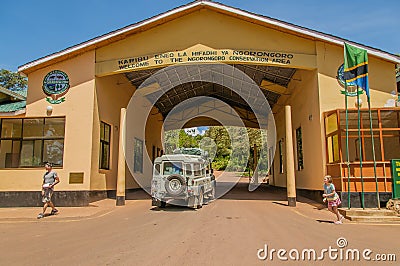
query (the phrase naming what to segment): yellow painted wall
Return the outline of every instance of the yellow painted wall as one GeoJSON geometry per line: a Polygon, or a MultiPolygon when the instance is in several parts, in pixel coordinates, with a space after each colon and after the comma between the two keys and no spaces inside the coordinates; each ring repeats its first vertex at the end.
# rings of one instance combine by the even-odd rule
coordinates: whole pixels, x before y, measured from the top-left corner
{"type": "MultiPolygon", "coordinates": [[[[120,116],[120,108],[127,108],[129,102],[136,89],[128,81],[124,74],[105,77],[96,78],[96,93],[94,118],[92,166],[91,185],[92,190],[116,190],[116,183],[118,167],[118,155],[120,116]],[[100,126],[100,120],[112,126],[111,143],[111,147],[110,170],[99,170],[100,134],[99,130],[100,126]]],[[[126,136],[126,144],[125,151],[129,153],[133,150],[132,141],[135,137],[145,141],[146,149],[151,158],[153,145],[162,150],[161,136],[162,117],[154,107],[151,113],[155,115],[150,115],[146,125],[146,137],[144,138],[138,134],[133,134],[126,136]]],[[[138,175],[137,173],[132,173],[126,164],[126,188],[129,189],[139,188],[139,187],[133,175],[138,175]]],[[[152,168],[146,159],[147,154],[144,154],[144,172],[140,176],[147,176],[150,185],[152,175],[152,168]]],[[[139,106],[135,106],[133,110],[135,114],[144,117],[139,106]]],[[[132,165],[132,159],[128,154],[127,158],[128,164],[132,165]]],[[[141,129],[145,126],[136,124],[135,128],[141,129]]],[[[141,102],[140,106],[144,106],[145,102],[141,102]]],[[[127,132],[132,132],[131,130],[128,129],[127,132]]]]}
{"type": "Polygon", "coordinates": [[[148,119],[146,124],[145,141],[145,145],[147,152],[148,158],[146,163],[146,154],[145,156],[144,171],[143,175],[148,181],[146,185],[149,188],[151,184],[152,172],[153,163],[152,165],[152,149],[153,145],[161,150],[163,150],[162,140],[163,136],[162,137],[163,131],[163,119],[161,113],[159,113],[157,108],[153,107],[151,111],[151,114],[148,119]]]}
{"type": "Polygon", "coordinates": [[[152,149],[153,145],[157,148],[162,149],[162,126],[163,120],[162,116],[155,107],[151,107],[150,113],[146,113],[150,104],[146,99],[139,95],[136,102],[128,106],[127,110],[126,139],[126,147],[125,147],[127,163],[129,167],[126,169],[130,176],[127,176],[126,183],[127,188],[138,188],[137,181],[144,187],[149,187],[151,182],[152,174],[152,149]],[[135,138],[139,140],[143,141],[143,172],[141,173],[134,170],[134,142],[135,138]]]}
{"type": "Polygon", "coordinates": [[[319,96],[316,70],[312,71],[298,70],[289,85],[289,90],[290,96],[281,96],[276,106],[273,110],[275,113],[275,120],[277,131],[277,144],[274,163],[275,183],[278,186],[286,186],[286,167],[285,134],[285,120],[284,105],[290,105],[292,109],[293,148],[295,163],[296,188],[320,189],[325,167],[322,160],[323,155],[323,151],[322,147],[323,143],[319,136],[321,126],[319,118],[319,105],[318,98],[319,96]],[[296,129],[301,127],[302,132],[303,152],[304,170],[297,170],[296,129]],[[284,170],[283,174],[279,174],[279,152],[278,141],[283,138],[284,170]]]}
{"type": "Polygon", "coordinates": [[[302,38],[247,22],[209,10],[203,9],[148,30],[128,37],[120,41],[98,49],[96,53],[96,62],[100,62],[109,60],[129,57],[146,55],[159,52],[182,50],[200,43],[206,46],[217,49],[229,48],[234,49],[242,49],[263,50],[293,52],[308,54],[316,54],[314,42],[313,41],[302,38]]]}
{"type": "MultiPolygon", "coordinates": [[[[343,48],[325,43],[320,42],[316,42],[317,52],[318,76],[320,90],[321,112],[323,112],[339,108],[345,108],[345,100],[344,95],[339,92],[344,89],[339,84],[336,78],[337,74],[337,70],[343,62],[343,48]]],[[[395,68],[395,64],[377,58],[369,55],[369,77],[371,101],[371,107],[384,107],[386,103],[389,99],[393,99],[391,92],[396,91],[395,68]]],[[[362,107],[367,108],[367,100],[365,92],[361,97],[363,103],[362,107]]],[[[355,98],[349,98],[349,108],[355,108],[355,98]]]]}
{"type": "Polygon", "coordinates": [[[272,167],[274,168],[273,175],[272,180],[273,178],[272,184],[276,186],[282,187],[286,187],[287,182],[286,177],[286,162],[285,157],[286,159],[285,132],[285,116],[284,109],[280,109],[280,111],[275,113],[274,111],[274,116],[276,127],[276,147],[274,159],[272,167]],[[282,141],[283,166],[285,170],[282,174],[280,171],[280,160],[279,145],[279,141],[282,141]]]}
{"type": "Polygon", "coordinates": [[[115,75],[101,78],[96,78],[96,89],[93,122],[93,138],[91,174],[91,180],[90,188],[93,190],[116,190],[116,180],[118,168],[118,155],[120,116],[120,109],[126,107],[135,89],[124,75],[115,75]],[[103,121],[111,126],[110,160],[110,169],[108,170],[99,169],[100,137],[100,121],[103,121]]]}
{"type": "MultiPolygon", "coordinates": [[[[46,112],[46,107],[50,105],[45,99],[46,97],[42,90],[43,79],[51,70],[60,70],[66,72],[70,79],[70,88],[68,92],[65,96],[65,102],[57,105],[53,105],[53,111],[51,116],[66,116],[63,168],[54,170],[58,172],[60,177],[61,183],[57,185],[57,190],[88,190],[90,186],[90,175],[91,171],[90,166],[92,143],[92,131],[94,88],[94,65],[95,57],[94,52],[87,52],[87,53],[52,66],[44,68],[29,74],[28,79],[28,91],[26,113],[26,117],[47,117],[46,112]],[[84,184],[69,184],[69,172],[84,172],[84,184]]],[[[40,191],[44,169],[0,169],[1,180],[0,183],[0,191],[40,191]]]]}

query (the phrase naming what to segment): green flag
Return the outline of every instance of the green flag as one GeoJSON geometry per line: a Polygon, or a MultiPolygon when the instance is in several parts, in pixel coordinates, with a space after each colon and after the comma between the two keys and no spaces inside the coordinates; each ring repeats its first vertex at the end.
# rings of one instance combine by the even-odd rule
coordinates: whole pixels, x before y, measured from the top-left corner
{"type": "Polygon", "coordinates": [[[366,50],[355,47],[348,44],[344,42],[344,78],[346,83],[353,82],[360,87],[365,91],[368,97],[370,96],[369,92],[368,75],[368,55],[366,50]]]}

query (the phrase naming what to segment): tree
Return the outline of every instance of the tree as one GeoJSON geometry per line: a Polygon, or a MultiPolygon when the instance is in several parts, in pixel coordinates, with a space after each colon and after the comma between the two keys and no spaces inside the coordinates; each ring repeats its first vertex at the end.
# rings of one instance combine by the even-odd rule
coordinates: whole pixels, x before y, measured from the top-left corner
{"type": "Polygon", "coordinates": [[[165,153],[168,154],[172,154],[172,153],[175,149],[179,147],[179,130],[168,130],[170,131],[165,131],[164,140],[165,153]]]}
{"type": "Polygon", "coordinates": [[[182,129],[178,129],[176,130],[170,130],[165,132],[164,138],[164,142],[166,151],[165,150],[166,154],[172,154],[173,151],[178,148],[195,148],[199,146],[199,142],[201,141],[202,136],[193,136],[189,135],[182,129]]]}
{"type": "Polygon", "coordinates": [[[196,138],[192,136],[187,134],[185,131],[186,130],[181,129],[179,132],[179,147],[182,148],[194,148],[198,147],[198,144],[196,138]]]}
{"type": "Polygon", "coordinates": [[[0,86],[10,90],[23,90],[27,88],[27,78],[22,76],[18,73],[10,71],[5,69],[1,69],[0,72],[0,86]]]}

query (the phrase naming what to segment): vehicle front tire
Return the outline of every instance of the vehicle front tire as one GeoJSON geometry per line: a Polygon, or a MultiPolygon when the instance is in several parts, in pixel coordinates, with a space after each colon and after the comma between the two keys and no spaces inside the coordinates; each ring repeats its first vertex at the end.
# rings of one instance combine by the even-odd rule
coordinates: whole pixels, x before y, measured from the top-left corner
{"type": "Polygon", "coordinates": [[[165,208],[166,206],[166,201],[160,201],[160,206],[158,207],[162,208],[165,208]]]}
{"type": "Polygon", "coordinates": [[[159,202],[156,198],[152,197],[152,206],[157,206],[158,207],[159,206],[159,202]]]}

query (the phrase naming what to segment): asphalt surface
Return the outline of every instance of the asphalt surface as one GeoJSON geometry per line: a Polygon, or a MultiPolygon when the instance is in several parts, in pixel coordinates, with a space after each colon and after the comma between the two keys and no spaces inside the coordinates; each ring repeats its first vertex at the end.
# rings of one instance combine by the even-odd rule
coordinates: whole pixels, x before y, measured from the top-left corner
{"type": "MultiPolygon", "coordinates": [[[[0,265],[311,265],[331,265],[341,263],[348,265],[388,264],[395,265],[399,263],[367,261],[361,257],[360,261],[340,259],[340,253],[345,254],[348,249],[359,249],[361,254],[366,249],[373,250],[369,258],[374,259],[377,253],[395,254],[398,262],[400,259],[399,245],[400,233],[400,225],[370,224],[359,224],[346,221],[341,225],[332,224],[334,216],[318,203],[299,197],[297,207],[293,208],[286,206],[285,191],[276,189],[263,184],[254,193],[247,190],[247,180],[243,179],[236,187],[220,199],[213,201],[198,210],[181,207],[168,206],[164,210],[151,206],[151,201],[148,195],[142,192],[137,192],[127,195],[127,204],[123,207],[110,206],[110,200],[98,204],[100,209],[95,213],[88,207],[76,211],[81,212],[89,211],[90,215],[78,215],[73,219],[70,209],[61,209],[59,215],[36,220],[34,212],[31,219],[20,218],[16,220],[8,219],[0,219],[0,265]],[[331,253],[332,258],[337,254],[338,259],[331,259],[327,251],[321,260],[301,260],[304,249],[315,249],[317,258],[321,256],[321,251],[330,247],[339,251],[331,253]],[[271,254],[271,249],[285,249],[287,254],[281,253],[281,260],[276,251],[271,254]],[[261,258],[266,254],[261,249],[268,245],[268,259],[261,258]],[[343,238],[340,244],[342,248],[338,248],[338,238],[343,238]],[[297,249],[299,260],[295,261],[297,249]],[[69,212],[68,217],[62,217],[69,212]]],[[[227,184],[218,183],[219,191],[227,184]]]]}

